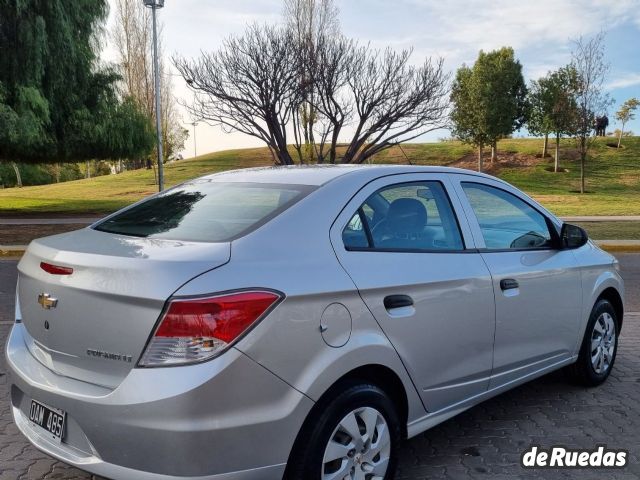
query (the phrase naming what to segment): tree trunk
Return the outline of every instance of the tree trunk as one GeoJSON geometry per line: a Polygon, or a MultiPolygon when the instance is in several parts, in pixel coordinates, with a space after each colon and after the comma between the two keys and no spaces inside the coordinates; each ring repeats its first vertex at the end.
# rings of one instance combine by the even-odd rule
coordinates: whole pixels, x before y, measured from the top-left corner
{"type": "Polygon", "coordinates": [[[557,173],[559,169],[559,147],[560,135],[558,132],[556,135],[555,153],[555,157],[554,172],[557,173]]]}
{"type": "MultiPolygon", "coordinates": [[[[315,145],[316,147],[315,137],[313,129],[313,123],[312,118],[309,122],[309,136],[308,159],[309,163],[315,163],[317,159],[316,160],[315,150],[316,152],[315,145]]],[[[311,105],[310,107],[310,115],[314,114],[311,105]]]]}
{"type": "Polygon", "coordinates": [[[90,162],[88,159],[86,162],[86,177],[87,179],[91,178],[90,173],[90,162]]]}
{"type": "Polygon", "coordinates": [[[491,164],[493,164],[495,159],[496,159],[497,153],[497,142],[495,139],[491,144],[491,160],[490,158],[491,164]]]}
{"type": "Polygon", "coordinates": [[[16,177],[17,187],[22,188],[23,186],[20,172],[18,166],[15,162],[11,162],[11,164],[13,168],[16,175],[16,177]]]}
{"type": "Polygon", "coordinates": [[[294,165],[295,163],[292,158],[287,149],[287,145],[277,141],[276,140],[274,149],[276,156],[277,154],[278,161],[280,165],[294,165]]]}
{"type": "Polygon", "coordinates": [[[312,159],[311,148],[311,128],[309,119],[310,117],[309,106],[306,100],[306,94],[305,99],[303,105],[303,113],[302,117],[303,127],[304,147],[303,152],[303,159],[300,163],[311,163],[312,159]]]}
{"type": "Polygon", "coordinates": [[[547,154],[548,142],[548,137],[549,137],[548,133],[545,133],[544,140],[542,156],[543,160],[545,158],[547,154]]]}
{"type": "Polygon", "coordinates": [[[483,172],[483,149],[484,145],[479,145],[478,148],[478,170],[479,172],[483,172]]]}
{"type": "Polygon", "coordinates": [[[586,151],[585,153],[581,153],[581,182],[580,193],[583,194],[585,193],[585,171],[586,155],[586,151]]]}
{"type": "Polygon", "coordinates": [[[60,181],[60,165],[61,164],[57,163],[55,165],[55,177],[56,183],[59,183],[60,181]]]}
{"type": "Polygon", "coordinates": [[[620,130],[619,137],[618,141],[617,148],[620,148],[621,144],[621,140],[623,135],[624,129],[625,124],[623,123],[620,130]]]}
{"type": "Polygon", "coordinates": [[[340,128],[339,128],[334,125],[329,153],[329,157],[330,161],[331,164],[335,164],[337,157],[337,143],[340,130],[340,128]]]}

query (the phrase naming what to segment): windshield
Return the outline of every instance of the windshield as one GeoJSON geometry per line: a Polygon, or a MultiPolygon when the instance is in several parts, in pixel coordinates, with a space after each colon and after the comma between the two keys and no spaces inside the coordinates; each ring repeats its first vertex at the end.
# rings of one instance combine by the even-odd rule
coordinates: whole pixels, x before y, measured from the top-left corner
{"type": "Polygon", "coordinates": [[[219,242],[230,241],[246,234],[280,214],[315,188],[307,185],[266,184],[262,183],[228,183],[203,181],[183,185],[167,191],[113,216],[94,227],[98,231],[141,237],[181,240],[186,241],[219,242]]]}

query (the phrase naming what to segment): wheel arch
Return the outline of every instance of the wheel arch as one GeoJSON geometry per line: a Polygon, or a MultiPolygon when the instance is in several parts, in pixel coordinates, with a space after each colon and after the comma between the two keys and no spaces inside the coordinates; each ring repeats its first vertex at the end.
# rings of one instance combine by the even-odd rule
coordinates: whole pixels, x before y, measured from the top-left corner
{"type": "Polygon", "coordinates": [[[597,298],[595,303],[601,300],[606,300],[611,303],[614,309],[616,314],[616,318],[618,325],[618,330],[620,333],[622,326],[623,322],[624,308],[624,304],[621,296],[617,289],[611,286],[609,286],[602,291],[597,298]]]}
{"type": "Polygon", "coordinates": [[[391,368],[377,364],[369,364],[355,369],[347,373],[336,382],[334,386],[339,387],[342,383],[355,382],[366,382],[377,386],[385,392],[392,400],[400,417],[403,435],[406,439],[409,408],[409,401],[405,387],[401,379],[391,368]]]}
{"type": "Polygon", "coordinates": [[[583,305],[583,317],[585,320],[584,327],[594,307],[598,301],[604,298],[611,302],[620,320],[619,327],[622,325],[622,316],[624,313],[624,282],[618,273],[612,268],[606,268],[599,271],[591,271],[583,272],[583,276],[582,280],[585,291],[583,305]]]}
{"type": "Polygon", "coordinates": [[[402,423],[403,434],[406,438],[409,409],[409,398],[404,383],[398,374],[393,370],[387,366],[380,364],[367,364],[353,369],[343,375],[334,382],[324,393],[319,399],[307,418],[312,417],[315,409],[322,408],[332,398],[336,391],[343,389],[345,385],[351,385],[359,383],[365,383],[374,385],[383,390],[391,399],[396,407],[402,423]]]}
{"type": "Polygon", "coordinates": [[[355,384],[370,384],[376,386],[385,392],[396,406],[400,419],[403,438],[407,439],[407,427],[409,411],[409,401],[408,394],[400,376],[389,367],[381,364],[367,364],[353,369],[340,377],[325,391],[308,413],[296,437],[290,453],[284,478],[288,479],[292,476],[289,467],[292,458],[296,455],[302,438],[309,433],[311,426],[319,411],[325,408],[337,392],[355,384]]]}

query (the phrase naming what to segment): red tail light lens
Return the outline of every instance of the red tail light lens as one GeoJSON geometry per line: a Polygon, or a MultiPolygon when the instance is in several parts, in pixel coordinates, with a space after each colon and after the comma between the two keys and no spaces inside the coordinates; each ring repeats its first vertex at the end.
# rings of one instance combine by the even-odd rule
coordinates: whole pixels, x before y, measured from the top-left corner
{"type": "Polygon", "coordinates": [[[51,264],[46,262],[41,262],[40,265],[41,269],[50,274],[55,275],[71,275],[73,272],[73,268],[60,266],[51,264]]]}
{"type": "Polygon", "coordinates": [[[207,298],[179,299],[171,301],[140,361],[140,366],[159,366],[195,363],[212,358],[223,351],[262,317],[265,312],[280,300],[281,296],[273,292],[263,291],[248,291],[207,298]]]}

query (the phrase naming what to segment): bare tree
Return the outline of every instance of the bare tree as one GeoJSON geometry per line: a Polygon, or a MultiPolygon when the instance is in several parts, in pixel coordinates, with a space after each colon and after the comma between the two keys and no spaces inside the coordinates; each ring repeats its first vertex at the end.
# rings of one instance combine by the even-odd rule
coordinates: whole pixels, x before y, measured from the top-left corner
{"type": "Polygon", "coordinates": [[[312,71],[317,63],[318,45],[324,38],[336,38],[340,32],[338,9],[332,0],[284,0],[284,15],[287,28],[293,33],[300,58],[297,64],[299,68],[299,78],[301,90],[301,102],[293,122],[294,146],[301,162],[312,160],[313,156],[319,154],[314,135],[314,126],[318,119],[318,114],[314,107],[314,93],[312,71]]]}
{"type": "Polygon", "coordinates": [[[361,163],[385,149],[445,125],[448,102],[448,76],[444,73],[441,59],[434,61],[427,59],[421,67],[409,65],[411,51],[375,50],[339,36],[335,38],[324,38],[318,43],[312,66],[301,67],[300,62],[307,58],[299,55],[293,31],[285,28],[252,26],[243,36],[229,38],[216,53],[203,53],[198,60],[174,59],[174,64],[195,92],[195,102],[188,107],[192,117],[261,139],[268,145],[277,164],[289,165],[295,163],[287,148],[288,132],[293,131],[295,141],[300,140],[295,130],[299,120],[301,102],[308,101],[318,117],[312,127],[319,139],[314,146],[315,160],[319,162],[361,163]],[[352,135],[344,154],[338,155],[338,141],[341,134],[352,135]],[[298,78],[302,67],[310,74],[310,86],[302,85],[298,78]],[[305,97],[310,88],[313,94],[305,97]]]}
{"type": "Polygon", "coordinates": [[[219,51],[212,53],[203,53],[198,60],[189,60],[178,57],[174,58],[174,64],[195,93],[193,105],[187,105],[192,117],[222,127],[228,131],[237,131],[260,139],[266,143],[270,149],[276,164],[289,165],[295,163],[287,148],[287,126],[291,122],[300,103],[301,90],[295,40],[290,30],[269,26],[250,26],[243,36],[229,37],[219,51]]]}
{"type": "Polygon", "coordinates": [[[594,122],[595,116],[604,113],[611,103],[610,97],[604,90],[604,85],[609,69],[609,63],[605,60],[604,47],[604,33],[600,33],[588,40],[581,37],[574,41],[575,45],[572,55],[572,64],[576,71],[578,78],[576,93],[577,114],[575,128],[575,138],[580,156],[581,168],[581,175],[580,192],[585,193],[585,166],[588,153],[595,139],[594,130],[594,122]]]}
{"type": "Polygon", "coordinates": [[[316,148],[317,159],[319,163],[336,163],[338,140],[343,128],[350,122],[354,114],[354,107],[349,85],[358,51],[355,42],[341,36],[331,40],[326,37],[320,42],[313,70],[311,71],[312,87],[319,93],[314,96],[314,110],[318,112],[319,118],[315,126],[319,133],[316,148]]]}
{"type": "MultiPolygon", "coordinates": [[[[145,8],[143,2],[136,0],[116,0],[115,17],[114,27],[111,34],[118,53],[118,62],[123,79],[123,94],[132,98],[155,124],[155,86],[153,78],[153,68],[151,54],[152,43],[151,16],[150,9],[145,8]]],[[[159,34],[159,47],[162,107],[161,118],[163,134],[163,144],[165,155],[165,161],[177,151],[183,148],[186,137],[185,130],[180,124],[172,82],[162,55],[162,25],[159,34]]],[[[151,155],[147,160],[147,167],[151,168],[151,155]]]]}
{"type": "Polygon", "coordinates": [[[354,130],[340,163],[363,163],[378,153],[397,144],[408,141],[445,125],[448,105],[448,75],[444,72],[442,58],[435,61],[428,59],[419,68],[409,64],[411,49],[398,52],[389,49],[378,51],[366,46],[359,46],[345,38],[322,45],[321,61],[317,66],[315,80],[318,101],[315,107],[329,120],[331,137],[328,161],[335,162],[338,136],[347,124],[354,130]]]}

